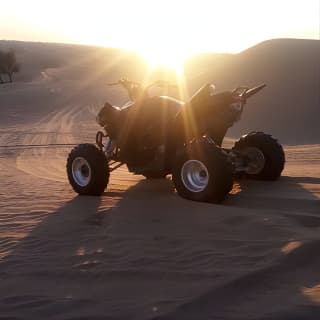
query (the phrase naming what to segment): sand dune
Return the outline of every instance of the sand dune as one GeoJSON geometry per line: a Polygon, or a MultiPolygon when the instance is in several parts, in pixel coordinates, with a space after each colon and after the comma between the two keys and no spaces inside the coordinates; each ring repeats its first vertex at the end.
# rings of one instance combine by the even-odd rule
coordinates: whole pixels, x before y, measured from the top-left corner
{"type": "MultiPolygon", "coordinates": [[[[190,58],[185,64],[185,80],[190,97],[201,86],[207,82],[215,84],[217,91],[230,90],[240,85],[253,86],[263,83],[268,84],[262,93],[249,100],[241,122],[230,130],[229,134],[236,137],[251,130],[260,130],[271,132],[284,143],[293,145],[300,144],[320,144],[320,127],[318,122],[320,99],[320,40],[290,39],[276,39],[263,42],[238,54],[217,54],[211,53],[196,55],[190,58]]],[[[124,102],[125,94],[121,89],[115,89],[106,93],[106,84],[125,77],[138,81],[142,81],[146,79],[155,80],[163,78],[175,81],[173,74],[167,70],[149,70],[143,59],[136,54],[124,50],[75,45],[25,42],[0,41],[0,49],[14,48],[22,68],[15,77],[18,82],[45,81],[54,83],[54,88],[50,88],[53,98],[58,90],[65,90],[76,82],[82,81],[82,90],[78,93],[90,103],[106,96],[112,104],[124,102]]],[[[171,93],[178,95],[179,91],[171,93]]]]}
{"type": "MultiPolygon", "coordinates": [[[[180,198],[174,191],[170,177],[161,181],[147,181],[141,176],[129,174],[124,167],[112,173],[109,185],[102,197],[78,197],[67,183],[65,171],[66,157],[72,146],[62,145],[93,141],[97,128],[94,118],[99,102],[108,94],[100,88],[89,90],[87,83],[68,80],[56,82],[50,71],[47,77],[0,87],[0,93],[0,282],[0,319],[196,319],[318,319],[320,315],[319,243],[320,213],[320,144],[310,144],[285,146],[287,162],[282,178],[274,183],[244,180],[236,181],[228,199],[221,205],[191,202],[180,198]]],[[[122,97],[109,93],[112,98],[121,102],[122,97]]],[[[226,144],[233,144],[233,139],[227,139],[226,144]]]]}
{"type": "Polygon", "coordinates": [[[214,205],[183,200],[175,194],[170,180],[148,181],[139,176],[132,176],[124,168],[112,174],[110,184],[102,198],[76,196],[66,181],[65,162],[69,147],[31,147],[35,144],[62,143],[76,143],[80,141],[92,141],[96,127],[93,121],[92,106],[68,105],[44,116],[34,109],[36,121],[17,126],[12,123],[0,128],[7,133],[1,136],[0,161],[1,178],[0,237],[0,274],[1,278],[0,299],[1,318],[24,319],[266,319],[315,319],[320,315],[319,300],[318,260],[320,216],[320,145],[291,146],[286,148],[287,163],[283,178],[276,182],[243,181],[236,183],[232,193],[223,205],[214,205]],[[29,147],[3,147],[22,143],[29,147]],[[85,131],[78,131],[80,121],[85,131]]]}

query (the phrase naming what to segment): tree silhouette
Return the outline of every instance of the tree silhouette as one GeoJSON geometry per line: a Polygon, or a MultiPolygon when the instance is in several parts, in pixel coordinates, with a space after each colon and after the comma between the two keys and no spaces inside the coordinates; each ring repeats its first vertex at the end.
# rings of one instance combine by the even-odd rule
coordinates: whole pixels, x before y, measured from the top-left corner
{"type": "Polygon", "coordinates": [[[0,84],[4,83],[4,82],[1,76],[3,67],[2,66],[4,59],[4,52],[0,51],[0,84]]]}
{"type": "Polygon", "coordinates": [[[10,51],[4,52],[0,51],[0,83],[4,83],[3,79],[1,78],[1,74],[5,74],[9,77],[9,81],[12,82],[13,80],[13,73],[18,72],[20,71],[20,67],[18,63],[17,62],[15,52],[12,50],[8,50],[10,51]]]}

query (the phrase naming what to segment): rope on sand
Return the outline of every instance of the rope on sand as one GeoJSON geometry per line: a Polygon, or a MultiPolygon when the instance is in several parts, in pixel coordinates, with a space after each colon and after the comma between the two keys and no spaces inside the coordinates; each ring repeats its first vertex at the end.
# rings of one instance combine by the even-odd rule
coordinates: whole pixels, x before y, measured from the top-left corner
{"type": "Polygon", "coordinates": [[[30,145],[25,144],[7,145],[0,145],[0,148],[10,149],[23,148],[42,148],[59,147],[68,147],[77,145],[75,143],[71,144],[63,143],[50,143],[48,144],[28,144],[30,145]]]}

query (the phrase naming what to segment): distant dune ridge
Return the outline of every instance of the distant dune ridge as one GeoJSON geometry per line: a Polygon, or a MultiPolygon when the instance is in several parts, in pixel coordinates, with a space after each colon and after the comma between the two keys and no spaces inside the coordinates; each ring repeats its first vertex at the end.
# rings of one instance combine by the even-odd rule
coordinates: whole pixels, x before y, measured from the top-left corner
{"type": "MultiPolygon", "coordinates": [[[[208,53],[195,55],[188,60],[185,65],[185,72],[187,85],[191,94],[204,83],[211,82],[215,84],[218,91],[231,89],[239,85],[253,86],[262,83],[267,83],[267,88],[248,103],[241,122],[229,131],[229,135],[236,137],[252,130],[263,130],[271,133],[285,143],[296,144],[320,143],[320,40],[277,39],[263,42],[238,54],[220,54],[208,53]]],[[[117,89],[109,96],[106,83],[125,76],[137,80],[145,79],[148,71],[148,67],[141,57],[131,52],[117,49],[65,44],[0,41],[0,49],[14,48],[21,66],[21,72],[15,75],[15,81],[32,83],[45,80],[59,84],[65,88],[78,84],[85,85],[86,91],[81,90],[81,97],[90,102],[90,97],[94,97],[92,103],[106,98],[113,103],[120,103],[125,101],[124,93],[117,89]]],[[[69,97],[70,101],[78,99],[79,95],[74,95],[70,87],[69,97]]],[[[153,78],[164,75],[155,71],[153,78]]]]}

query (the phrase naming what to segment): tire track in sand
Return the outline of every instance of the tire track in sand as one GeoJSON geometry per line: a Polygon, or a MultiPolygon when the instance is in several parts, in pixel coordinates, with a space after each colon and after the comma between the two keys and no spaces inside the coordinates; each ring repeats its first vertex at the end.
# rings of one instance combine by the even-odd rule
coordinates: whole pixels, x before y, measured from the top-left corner
{"type": "MultiPolygon", "coordinates": [[[[17,168],[27,173],[37,177],[55,181],[64,182],[66,181],[65,167],[66,158],[69,151],[70,147],[64,148],[32,148],[24,150],[17,156],[16,163],[17,168]]],[[[38,134],[25,136],[23,140],[23,144],[28,145],[45,145],[53,143],[70,144],[75,144],[75,137],[71,134],[62,134],[66,132],[69,133],[74,129],[76,119],[83,110],[83,108],[76,106],[70,106],[58,111],[54,114],[49,115],[39,121],[34,127],[36,131],[48,132],[57,134],[38,134]]]]}

